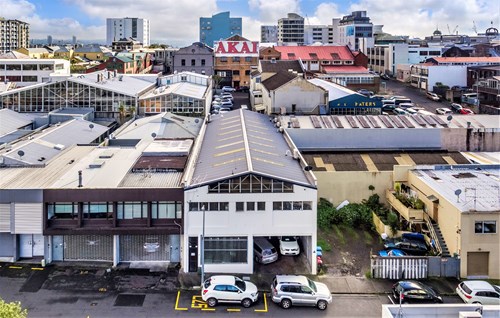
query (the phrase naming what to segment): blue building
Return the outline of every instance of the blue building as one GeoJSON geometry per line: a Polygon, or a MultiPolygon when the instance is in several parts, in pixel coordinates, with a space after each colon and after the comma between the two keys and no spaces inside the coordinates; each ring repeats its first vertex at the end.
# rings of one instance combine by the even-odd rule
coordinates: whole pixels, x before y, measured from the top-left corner
{"type": "Polygon", "coordinates": [[[200,17],[200,20],[199,41],[211,47],[215,46],[214,45],[214,41],[219,41],[219,40],[228,38],[235,35],[239,35],[242,36],[242,18],[230,18],[230,12],[222,12],[210,17],[200,17]]]}

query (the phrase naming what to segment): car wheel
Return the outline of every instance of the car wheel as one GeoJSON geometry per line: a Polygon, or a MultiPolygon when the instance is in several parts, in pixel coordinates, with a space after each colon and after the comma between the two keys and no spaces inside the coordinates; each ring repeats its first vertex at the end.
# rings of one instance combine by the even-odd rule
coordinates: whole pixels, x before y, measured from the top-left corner
{"type": "Polygon", "coordinates": [[[217,304],[217,300],[214,298],[209,298],[207,301],[208,306],[211,307],[215,307],[217,304]]]}
{"type": "Polygon", "coordinates": [[[291,300],[287,299],[283,299],[281,302],[281,307],[284,309],[288,309],[290,308],[292,304],[291,300]]]}
{"type": "Polygon", "coordinates": [[[319,300],[317,304],[317,308],[321,310],[325,310],[326,309],[328,305],[326,301],[322,300],[319,300]]]}
{"type": "Polygon", "coordinates": [[[472,302],[472,304],[477,305],[482,305],[481,302],[475,301],[476,302],[472,302]]]}
{"type": "Polygon", "coordinates": [[[248,298],[244,298],[246,299],[243,299],[241,303],[244,308],[249,308],[252,304],[252,300],[248,298]]]}

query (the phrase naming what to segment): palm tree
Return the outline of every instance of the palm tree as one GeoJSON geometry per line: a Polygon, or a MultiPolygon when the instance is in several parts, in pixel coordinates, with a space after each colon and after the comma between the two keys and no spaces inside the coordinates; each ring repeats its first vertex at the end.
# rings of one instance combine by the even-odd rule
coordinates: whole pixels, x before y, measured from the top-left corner
{"type": "Polygon", "coordinates": [[[119,113],[120,124],[121,124],[125,121],[124,120],[126,113],[126,109],[124,104],[122,103],[124,102],[120,102],[118,109],[119,113]]]}

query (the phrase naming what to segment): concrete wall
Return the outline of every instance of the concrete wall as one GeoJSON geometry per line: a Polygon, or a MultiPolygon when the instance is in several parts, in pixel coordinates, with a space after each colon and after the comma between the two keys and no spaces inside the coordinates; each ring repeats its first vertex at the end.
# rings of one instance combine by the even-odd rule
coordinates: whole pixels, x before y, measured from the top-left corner
{"type": "Polygon", "coordinates": [[[455,86],[467,86],[467,66],[463,65],[436,65],[434,66],[428,66],[429,73],[428,77],[428,81],[427,85],[428,89],[432,89],[438,81],[450,87],[455,86]]]}
{"type": "Polygon", "coordinates": [[[316,109],[319,104],[325,104],[325,91],[317,86],[310,83],[306,80],[300,77],[286,84],[274,91],[274,97],[271,91],[272,104],[271,113],[279,113],[281,107],[286,107],[286,113],[292,113],[292,104],[296,104],[295,111],[301,113],[310,113],[316,109]]]}
{"type": "Polygon", "coordinates": [[[381,203],[386,203],[385,190],[392,187],[392,171],[373,172],[363,171],[335,171],[331,172],[315,171],[314,174],[317,178],[318,190],[318,198],[325,198],[336,206],[345,200],[353,203],[360,202],[364,199],[368,199],[368,197],[374,193],[379,194],[381,203]],[[368,188],[371,184],[376,188],[372,193],[368,188]]]}
{"type": "Polygon", "coordinates": [[[451,151],[488,151],[495,152],[500,151],[500,129],[488,128],[473,128],[469,129],[465,128],[446,128],[442,129],[441,138],[441,143],[444,149],[451,151]]]}

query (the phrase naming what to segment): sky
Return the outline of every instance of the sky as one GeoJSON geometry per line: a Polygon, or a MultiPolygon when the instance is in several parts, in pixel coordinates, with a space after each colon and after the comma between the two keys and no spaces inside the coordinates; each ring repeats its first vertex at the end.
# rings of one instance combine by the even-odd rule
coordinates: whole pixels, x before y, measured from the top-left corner
{"type": "Polygon", "coordinates": [[[260,25],[276,25],[279,18],[284,17],[291,12],[301,14],[305,19],[305,24],[331,24],[332,18],[339,18],[352,12],[361,10],[366,11],[374,25],[384,25],[383,31],[395,35],[407,35],[411,37],[424,37],[431,34],[437,28],[447,35],[448,30],[470,35],[474,34],[474,23],[478,32],[483,32],[492,25],[500,30],[500,1],[482,0],[354,0],[327,1],[323,0],[162,0],[158,1],[144,0],[0,0],[0,16],[9,19],[16,19],[30,23],[30,39],[46,39],[48,35],[52,35],[54,41],[71,39],[73,35],[79,40],[93,41],[104,43],[106,36],[106,18],[136,17],[150,19],[151,43],[161,43],[179,47],[186,46],[199,40],[199,17],[209,17],[219,12],[230,11],[232,17],[243,17],[243,36],[251,40],[260,40],[260,25]]]}

